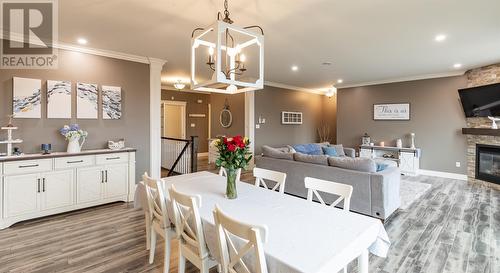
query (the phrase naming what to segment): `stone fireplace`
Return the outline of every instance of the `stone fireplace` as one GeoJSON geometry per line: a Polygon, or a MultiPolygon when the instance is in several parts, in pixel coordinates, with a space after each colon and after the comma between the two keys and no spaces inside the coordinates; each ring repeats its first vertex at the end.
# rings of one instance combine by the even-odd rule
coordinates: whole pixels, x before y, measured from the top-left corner
{"type": "MultiPolygon", "coordinates": [[[[479,183],[493,188],[500,189],[500,183],[498,182],[499,176],[495,177],[489,176],[498,171],[495,167],[500,157],[500,129],[496,130],[491,129],[491,121],[487,118],[467,118],[467,128],[463,128],[463,133],[467,135],[467,174],[469,183],[479,183]],[[484,159],[484,162],[476,162],[479,160],[484,159]]],[[[498,64],[470,70],[466,72],[468,83],[468,87],[472,87],[498,83],[500,83],[500,64],[498,64]]]]}
{"type": "Polygon", "coordinates": [[[500,146],[490,145],[476,144],[476,171],[475,178],[497,184],[500,184],[500,146]]]}

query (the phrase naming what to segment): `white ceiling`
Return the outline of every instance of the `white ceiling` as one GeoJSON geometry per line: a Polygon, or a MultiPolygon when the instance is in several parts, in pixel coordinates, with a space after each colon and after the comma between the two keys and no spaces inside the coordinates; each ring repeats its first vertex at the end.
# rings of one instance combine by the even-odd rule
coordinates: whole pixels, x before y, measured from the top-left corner
{"type": "MultiPolygon", "coordinates": [[[[388,81],[405,78],[455,73],[454,62],[463,64],[462,70],[500,61],[500,0],[354,0],[229,0],[231,19],[241,26],[259,24],[265,30],[265,80],[310,89],[324,88],[334,83],[339,77],[345,80],[339,87],[371,82],[388,81]],[[440,43],[434,42],[434,36],[441,33],[448,35],[446,41],[440,43]],[[300,67],[295,73],[289,68],[294,64],[300,67]],[[321,66],[324,61],[332,62],[332,66],[321,66]]],[[[104,49],[145,56],[167,59],[165,76],[176,78],[187,77],[189,69],[189,52],[191,31],[196,27],[206,26],[214,22],[217,11],[222,10],[223,0],[64,0],[59,2],[59,35],[63,42],[74,43],[79,36],[89,39],[88,47],[104,49]]]]}

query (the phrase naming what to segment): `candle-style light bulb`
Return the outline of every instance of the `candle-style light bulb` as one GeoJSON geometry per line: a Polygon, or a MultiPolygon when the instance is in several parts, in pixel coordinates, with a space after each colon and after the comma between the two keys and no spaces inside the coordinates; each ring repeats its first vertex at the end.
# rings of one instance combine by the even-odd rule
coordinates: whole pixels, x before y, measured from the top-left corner
{"type": "Polygon", "coordinates": [[[241,62],[245,62],[246,60],[246,56],[244,54],[240,54],[239,59],[241,62]]]}
{"type": "Polygon", "coordinates": [[[213,47],[209,47],[208,52],[209,53],[208,60],[207,64],[212,65],[214,63],[213,56],[214,52],[214,48],[213,47]]]}

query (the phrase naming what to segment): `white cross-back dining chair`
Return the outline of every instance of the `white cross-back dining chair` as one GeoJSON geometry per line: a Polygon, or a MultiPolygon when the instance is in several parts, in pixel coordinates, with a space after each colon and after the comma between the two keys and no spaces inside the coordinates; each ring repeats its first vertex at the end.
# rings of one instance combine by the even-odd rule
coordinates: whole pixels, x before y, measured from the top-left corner
{"type": "Polygon", "coordinates": [[[323,192],[333,194],[339,196],[338,199],[331,203],[330,206],[334,207],[344,200],[344,204],[343,209],[349,212],[350,205],[350,201],[353,191],[353,187],[349,185],[318,179],[309,177],[305,177],[305,186],[308,190],[307,198],[308,202],[313,200],[313,194],[321,202],[319,203],[326,205],[324,201],[319,192],[323,192]]]}
{"type": "Polygon", "coordinates": [[[199,269],[201,273],[208,273],[210,268],[217,265],[217,262],[216,262],[210,258],[204,235],[202,223],[199,212],[199,208],[201,207],[201,197],[197,195],[193,196],[184,194],[177,191],[173,185],[172,185],[169,191],[173,209],[176,229],[179,240],[179,273],[185,272],[186,259],[188,260],[199,269]]]}
{"type": "MultiPolygon", "coordinates": [[[[227,177],[227,173],[225,169],[221,167],[219,171],[219,175],[222,176],[227,177]]],[[[240,181],[241,175],[241,169],[238,169],[236,175],[236,180],[237,182],[240,181]]]]}
{"type": "Polygon", "coordinates": [[[253,170],[253,174],[255,178],[255,186],[259,186],[261,185],[268,189],[273,190],[271,191],[276,191],[277,188],[280,193],[284,193],[285,188],[286,174],[286,173],[279,172],[255,167],[253,170]],[[268,186],[265,180],[269,180],[275,182],[277,183],[272,188],[268,186]]]}
{"type": "MultiPolygon", "coordinates": [[[[349,185],[318,179],[309,177],[305,177],[305,186],[308,190],[307,201],[313,201],[313,195],[315,195],[322,205],[327,205],[324,201],[319,192],[323,192],[333,194],[339,196],[335,201],[330,204],[331,207],[334,207],[338,204],[343,200],[344,200],[343,208],[345,211],[349,211],[350,205],[350,200],[352,195],[353,187],[349,185]]],[[[343,270],[344,273],[347,273],[347,266],[343,270]]]]}
{"type": "Polygon", "coordinates": [[[146,220],[146,232],[150,242],[148,244],[150,252],[149,259],[149,263],[153,263],[155,254],[157,234],[164,238],[165,243],[164,248],[164,273],[169,273],[170,257],[171,239],[176,237],[175,231],[171,224],[167,210],[167,200],[165,196],[165,190],[162,181],[149,177],[147,173],[144,173],[143,178],[143,184],[144,182],[147,197],[148,209],[146,220]]]}
{"type": "Polygon", "coordinates": [[[217,205],[213,213],[214,217],[222,266],[222,273],[267,273],[267,267],[263,245],[267,238],[267,228],[264,226],[251,225],[240,222],[228,216],[222,212],[217,205]],[[254,262],[251,264],[244,261],[244,257],[247,257],[253,253],[254,262]],[[242,244],[243,241],[243,247],[237,247],[242,244]]]}

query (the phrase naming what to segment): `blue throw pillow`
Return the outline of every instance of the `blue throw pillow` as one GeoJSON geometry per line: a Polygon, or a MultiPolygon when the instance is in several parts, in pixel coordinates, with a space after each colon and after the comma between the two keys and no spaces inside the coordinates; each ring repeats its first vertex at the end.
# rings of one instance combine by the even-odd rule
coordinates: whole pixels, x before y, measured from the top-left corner
{"type": "Polygon", "coordinates": [[[332,156],[338,156],[337,149],[334,147],[324,147],[326,146],[322,147],[323,152],[325,155],[332,156]]]}
{"type": "Polygon", "coordinates": [[[377,167],[376,171],[379,172],[385,170],[388,166],[388,164],[382,163],[376,163],[376,167],[377,167]]]}
{"type": "Polygon", "coordinates": [[[296,152],[311,155],[322,155],[323,153],[320,145],[316,144],[297,144],[299,145],[295,145],[291,146],[295,149],[296,152]]]}

